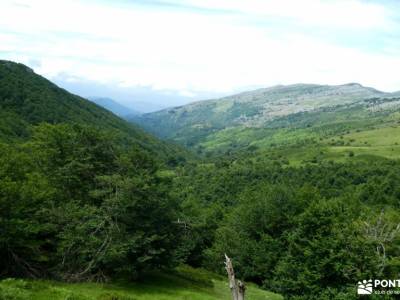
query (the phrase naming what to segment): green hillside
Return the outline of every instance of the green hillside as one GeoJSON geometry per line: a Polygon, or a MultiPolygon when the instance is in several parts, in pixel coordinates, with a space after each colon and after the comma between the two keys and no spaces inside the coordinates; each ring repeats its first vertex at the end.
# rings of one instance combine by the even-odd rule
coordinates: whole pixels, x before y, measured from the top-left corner
{"type": "MultiPolygon", "coordinates": [[[[254,99],[247,93],[237,96],[236,109],[232,109],[230,100],[212,101],[193,105],[203,107],[198,117],[196,109],[181,116],[186,126],[167,118],[175,126],[174,139],[205,155],[186,160],[186,152],[175,146],[163,142],[90,102],[64,91],[22,65],[2,61],[1,68],[1,109],[0,172],[0,300],[53,299],[67,300],[230,299],[223,254],[232,257],[236,278],[245,281],[248,299],[331,300],[357,299],[356,282],[368,278],[397,278],[400,271],[400,221],[399,98],[354,84],[333,87],[305,85],[258,90],[254,99]],[[189,123],[196,119],[200,124],[209,118],[212,131],[199,131],[189,123]],[[253,110],[253,99],[257,106],[252,118],[237,117],[242,109],[253,110]],[[210,103],[219,109],[215,115],[209,109],[210,103]],[[265,104],[264,92],[271,101],[265,104]],[[262,104],[266,109],[259,113],[262,104]]],[[[381,295],[371,295],[370,299],[382,299],[381,295]]]]}
{"type": "Polygon", "coordinates": [[[342,161],[348,158],[349,153],[374,155],[389,158],[399,158],[400,150],[398,146],[397,131],[399,127],[399,109],[395,106],[386,107],[397,104],[400,98],[381,98],[378,103],[376,99],[369,99],[361,101],[350,106],[342,105],[326,109],[321,109],[309,112],[295,114],[280,118],[268,123],[267,128],[252,128],[236,127],[218,131],[207,136],[197,145],[197,149],[205,151],[213,151],[221,154],[231,151],[244,151],[248,150],[270,153],[279,153],[294,162],[311,160],[317,156],[321,158],[338,160],[342,161]]]}
{"type": "MultiPolygon", "coordinates": [[[[175,267],[178,261],[174,252],[180,244],[178,228],[175,222],[177,203],[168,193],[168,179],[161,176],[162,172],[185,161],[186,152],[179,147],[163,142],[96,105],[59,88],[23,65],[10,62],[2,61],[0,65],[0,121],[0,277],[51,278],[63,281],[104,281],[115,277],[132,279],[149,270],[175,267]]],[[[4,291],[0,288],[0,299],[18,299],[4,291]]]]}
{"type": "Polygon", "coordinates": [[[135,144],[164,158],[180,152],[184,156],[184,151],[173,145],[160,141],[136,126],[125,121],[103,108],[85,99],[65,91],[46,79],[34,73],[34,71],[24,65],[8,61],[0,61],[0,140],[6,141],[23,140],[30,136],[30,127],[45,122],[51,124],[67,123],[72,124],[88,125],[94,128],[107,131],[125,143],[128,141],[135,144]]]}
{"type": "Polygon", "coordinates": [[[141,125],[159,136],[176,141],[200,152],[214,152],[221,153],[246,149],[265,149],[270,147],[296,145],[314,140],[322,143],[321,147],[331,145],[331,140],[351,132],[369,130],[376,127],[396,126],[398,118],[397,114],[400,109],[400,99],[394,94],[385,93],[356,84],[349,84],[340,86],[301,85],[281,86],[258,90],[216,100],[204,101],[140,116],[135,120],[141,125]]]}

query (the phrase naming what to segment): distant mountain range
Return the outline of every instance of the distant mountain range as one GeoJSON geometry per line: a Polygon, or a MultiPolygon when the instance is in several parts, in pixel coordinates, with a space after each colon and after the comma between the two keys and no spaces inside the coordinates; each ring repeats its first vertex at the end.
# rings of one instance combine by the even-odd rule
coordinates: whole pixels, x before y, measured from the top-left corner
{"type": "Polygon", "coordinates": [[[122,105],[114,100],[110,98],[102,97],[89,97],[88,99],[91,101],[104,108],[123,118],[131,117],[135,115],[140,114],[140,112],[134,110],[122,105]]]}
{"type": "MultiPolygon", "coordinates": [[[[258,138],[263,138],[260,130],[275,128],[294,128],[312,117],[314,121],[318,114],[319,124],[338,123],[345,114],[347,119],[341,121],[349,123],[358,118],[370,119],[371,105],[380,105],[380,109],[394,109],[399,105],[399,101],[392,101],[395,97],[400,97],[400,93],[385,93],[372,88],[363,86],[357,83],[350,83],[336,86],[311,84],[297,84],[285,86],[282,85],[245,92],[235,95],[222,98],[197,102],[182,106],[163,110],[134,117],[133,120],[149,131],[161,137],[174,140],[191,147],[197,146],[214,147],[216,140],[221,140],[219,144],[240,142],[238,132],[242,130],[258,132],[258,138]],[[326,111],[335,111],[336,119],[332,118],[326,111]],[[350,108],[353,112],[357,105],[357,114],[347,114],[350,108]]],[[[258,142],[245,139],[247,143],[258,142]]]]}

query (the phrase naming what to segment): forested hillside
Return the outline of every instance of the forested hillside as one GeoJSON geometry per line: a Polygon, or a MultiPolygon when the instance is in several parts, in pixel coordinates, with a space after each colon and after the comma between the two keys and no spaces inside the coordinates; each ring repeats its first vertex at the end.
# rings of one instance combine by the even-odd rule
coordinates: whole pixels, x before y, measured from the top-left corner
{"type": "Polygon", "coordinates": [[[174,181],[174,193],[182,203],[181,217],[189,226],[187,240],[184,244],[188,251],[187,262],[196,266],[205,266],[212,270],[224,272],[220,254],[226,252],[235,259],[238,277],[257,283],[267,289],[283,294],[288,299],[356,299],[355,283],[363,278],[395,278],[399,271],[399,227],[400,221],[398,176],[400,169],[400,162],[388,160],[345,163],[309,163],[299,167],[289,167],[278,158],[273,159],[247,153],[242,157],[233,157],[211,163],[188,166],[178,172],[174,181]]]}
{"type": "Polygon", "coordinates": [[[172,166],[184,161],[186,152],[178,147],[162,142],[89,101],[70,94],[35,73],[24,65],[4,61],[0,62],[0,106],[1,122],[0,163],[0,276],[10,276],[47,277],[71,281],[94,279],[99,281],[121,273],[133,278],[144,269],[156,267],[174,265],[179,229],[175,223],[177,202],[168,195],[168,181],[157,175],[161,168],[172,166]]]}
{"type": "Polygon", "coordinates": [[[174,160],[177,152],[181,152],[181,156],[186,156],[185,151],[171,144],[165,143],[155,138],[138,127],[125,121],[103,108],[87,100],[72,94],[58,87],[46,79],[36,74],[28,66],[7,61],[0,61],[0,140],[9,141],[29,139],[31,127],[42,123],[57,124],[64,123],[86,125],[107,132],[120,140],[121,143],[132,143],[152,153],[158,157],[166,160],[170,158],[174,160]]]}

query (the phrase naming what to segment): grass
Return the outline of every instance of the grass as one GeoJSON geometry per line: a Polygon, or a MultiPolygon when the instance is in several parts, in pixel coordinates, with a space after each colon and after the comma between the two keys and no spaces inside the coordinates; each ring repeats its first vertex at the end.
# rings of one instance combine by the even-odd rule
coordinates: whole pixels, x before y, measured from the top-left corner
{"type": "Polygon", "coordinates": [[[290,129],[286,128],[280,129],[256,128],[229,128],[210,134],[204,141],[198,144],[208,150],[212,150],[225,149],[231,147],[232,144],[236,145],[240,147],[252,145],[262,148],[267,148],[275,144],[293,144],[299,141],[318,137],[319,136],[308,129],[290,129]]]}
{"type": "MultiPolygon", "coordinates": [[[[66,283],[53,281],[37,280],[7,279],[0,281],[0,300],[82,300],[173,300],[214,300],[218,299],[225,300],[231,299],[229,289],[226,278],[200,269],[195,269],[185,266],[179,268],[172,272],[166,273],[157,273],[149,274],[139,282],[116,282],[104,284],[96,283],[66,283]]],[[[248,284],[247,295],[246,299],[253,300],[279,300],[284,299],[279,295],[268,292],[260,289],[254,285],[248,284]]]]}
{"type": "Polygon", "coordinates": [[[396,126],[385,127],[351,133],[343,135],[341,139],[342,139],[345,145],[343,146],[331,146],[328,150],[333,157],[347,157],[350,152],[354,153],[354,157],[359,156],[364,157],[374,155],[372,156],[394,159],[400,159],[400,127],[396,126]]]}
{"type": "Polygon", "coordinates": [[[354,140],[355,145],[365,145],[365,143],[371,144],[377,146],[392,146],[397,144],[395,143],[400,143],[400,127],[392,125],[387,127],[378,128],[364,131],[354,132],[350,134],[344,135],[344,140],[354,140]]]}
{"type": "MultiPolygon", "coordinates": [[[[306,136],[303,142],[283,144],[282,142],[275,147],[270,147],[261,148],[259,153],[264,156],[277,160],[286,161],[292,166],[299,166],[305,163],[317,163],[323,161],[348,162],[349,161],[373,161],[389,159],[400,159],[400,126],[393,124],[384,124],[384,127],[378,127],[371,129],[357,130],[339,135],[330,136],[325,138],[316,138],[310,134],[308,140],[306,136]]],[[[304,131],[300,133],[304,134],[304,131]]]]}

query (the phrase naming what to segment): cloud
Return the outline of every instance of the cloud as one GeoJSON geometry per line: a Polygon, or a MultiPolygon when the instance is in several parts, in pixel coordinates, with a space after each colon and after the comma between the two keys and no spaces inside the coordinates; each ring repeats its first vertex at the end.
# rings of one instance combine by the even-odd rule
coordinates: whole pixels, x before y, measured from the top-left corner
{"type": "Polygon", "coordinates": [[[0,54],[5,58],[23,62],[34,67],[37,72],[51,78],[64,74],[71,80],[78,78],[119,88],[136,87],[150,87],[154,90],[176,91],[177,96],[193,97],[206,93],[227,94],[250,87],[307,82],[334,84],[349,82],[359,82],[385,90],[400,90],[400,81],[395,74],[400,67],[400,55],[398,45],[399,27],[393,7],[370,1],[328,1],[307,0],[303,1],[233,0],[142,1],[138,2],[123,1],[37,0],[19,0],[18,2],[3,0],[0,5],[0,54]]]}

